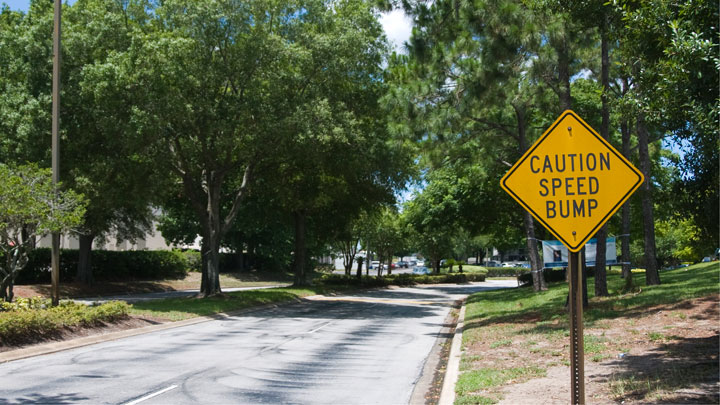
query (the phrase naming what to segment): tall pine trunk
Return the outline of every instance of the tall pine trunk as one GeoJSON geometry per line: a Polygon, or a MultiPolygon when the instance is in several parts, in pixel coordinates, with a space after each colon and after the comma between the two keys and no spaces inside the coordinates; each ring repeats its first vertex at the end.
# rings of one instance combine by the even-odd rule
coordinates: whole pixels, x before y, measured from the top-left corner
{"type": "MultiPolygon", "coordinates": [[[[625,280],[625,290],[630,291],[634,289],[630,260],[630,253],[631,205],[629,200],[622,206],[622,219],[621,254],[623,263],[622,266],[622,276],[625,280]]],[[[623,119],[621,123],[622,149],[623,154],[629,161],[630,157],[630,132],[627,120],[623,119]]]]}
{"type": "Polygon", "coordinates": [[[78,260],[77,271],[75,279],[76,282],[88,285],[92,285],[94,281],[92,271],[92,263],[91,259],[92,253],[92,245],[95,235],[92,233],[84,234],[79,234],[79,243],[78,260]]]}
{"type": "MultiPolygon", "coordinates": [[[[523,209],[523,222],[526,238],[526,245],[530,261],[533,280],[533,287],[534,291],[540,291],[547,290],[547,286],[543,274],[543,267],[539,255],[535,230],[534,221],[531,215],[528,211],[523,209]]],[[[529,147],[526,137],[526,118],[525,109],[521,106],[514,106],[517,121],[518,141],[520,155],[524,154],[529,147]]]]}
{"type": "Polygon", "coordinates": [[[544,278],[542,264],[539,257],[538,250],[537,240],[535,237],[534,221],[531,215],[528,211],[524,210],[523,215],[523,219],[526,235],[526,243],[531,264],[533,283],[533,287],[534,291],[543,291],[548,289],[544,278]]]}
{"type": "MultiPolygon", "coordinates": [[[[600,29],[601,33],[601,80],[602,90],[601,99],[602,103],[601,118],[602,118],[600,132],[601,137],[609,142],[610,115],[609,106],[609,71],[610,67],[607,32],[608,24],[607,17],[603,16],[600,29]]],[[[595,275],[594,280],[595,296],[610,296],[607,285],[606,262],[606,251],[607,225],[603,225],[596,234],[596,242],[595,275]]]]}
{"type": "Polygon", "coordinates": [[[649,136],[643,112],[639,111],[637,117],[637,130],[640,165],[640,169],[645,177],[642,187],[642,205],[643,225],[645,256],[645,263],[646,285],[660,285],[660,280],[657,266],[654,224],[654,213],[652,189],[651,164],[649,152],[649,136]]]}

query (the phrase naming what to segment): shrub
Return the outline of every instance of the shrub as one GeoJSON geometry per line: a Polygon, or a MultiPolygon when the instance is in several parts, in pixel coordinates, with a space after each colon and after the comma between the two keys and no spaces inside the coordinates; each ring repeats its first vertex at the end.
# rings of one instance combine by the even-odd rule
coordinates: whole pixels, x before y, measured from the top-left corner
{"type": "MultiPolygon", "coordinates": [[[[544,278],[546,282],[554,282],[565,281],[565,269],[545,269],[543,272],[544,278]]],[[[526,285],[526,284],[532,286],[533,284],[532,273],[529,272],[524,274],[520,275],[518,279],[521,284],[526,285]]],[[[588,269],[587,273],[589,278],[592,276],[592,272],[588,269]]]]}
{"type": "Polygon", "coordinates": [[[123,302],[115,301],[96,306],[88,306],[71,302],[62,302],[58,307],[50,307],[50,300],[41,298],[21,299],[14,303],[4,303],[0,309],[0,344],[9,344],[30,343],[44,340],[56,334],[63,328],[70,327],[99,325],[106,322],[113,322],[127,317],[129,306],[123,302]]]}
{"type": "MultiPolygon", "coordinates": [[[[96,280],[105,281],[146,280],[176,278],[182,278],[187,275],[188,265],[185,252],[173,251],[115,251],[93,250],[92,255],[92,271],[96,280]]],[[[50,248],[37,248],[30,253],[29,260],[25,268],[19,272],[16,280],[17,284],[50,283],[50,248]]],[[[62,249],[61,253],[60,268],[60,282],[68,282],[73,280],[76,273],[78,258],[78,250],[62,249]]]]}
{"type": "Polygon", "coordinates": [[[463,283],[485,281],[485,275],[481,273],[458,273],[435,275],[420,275],[404,273],[381,277],[369,276],[363,276],[360,281],[354,276],[348,276],[337,274],[326,274],[315,280],[322,284],[335,286],[342,285],[348,285],[370,287],[382,287],[391,285],[406,286],[423,284],[463,283]]]}

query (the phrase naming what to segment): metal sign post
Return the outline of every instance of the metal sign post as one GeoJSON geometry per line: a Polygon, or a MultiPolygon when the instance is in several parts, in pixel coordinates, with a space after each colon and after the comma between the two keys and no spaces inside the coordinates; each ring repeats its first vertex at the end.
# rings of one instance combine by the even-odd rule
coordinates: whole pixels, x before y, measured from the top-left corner
{"type": "Polygon", "coordinates": [[[571,252],[569,256],[569,265],[568,270],[570,274],[569,302],[570,314],[570,332],[571,346],[570,350],[571,364],[571,380],[572,384],[571,399],[573,405],[585,404],[584,371],[584,350],[583,327],[583,310],[582,287],[582,269],[579,252],[571,252]]]}

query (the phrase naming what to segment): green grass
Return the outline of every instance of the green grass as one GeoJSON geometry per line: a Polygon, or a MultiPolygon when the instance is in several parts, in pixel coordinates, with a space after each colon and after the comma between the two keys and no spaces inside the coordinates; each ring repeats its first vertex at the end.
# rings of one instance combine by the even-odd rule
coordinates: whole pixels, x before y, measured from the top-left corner
{"type": "Polygon", "coordinates": [[[600,337],[592,335],[584,335],[583,340],[584,346],[583,344],[585,354],[589,354],[602,353],[606,348],[605,341],[606,343],[607,339],[600,337]]]}
{"type": "Polygon", "coordinates": [[[347,289],[340,287],[335,288],[321,287],[309,287],[305,288],[281,288],[232,292],[219,296],[207,298],[175,298],[149,301],[133,304],[130,310],[130,314],[139,315],[148,315],[168,319],[174,321],[187,319],[200,316],[205,316],[244,309],[262,305],[285,302],[308,296],[343,290],[347,289]]]}
{"type": "Polygon", "coordinates": [[[510,346],[512,343],[512,341],[508,339],[504,339],[504,340],[497,341],[492,343],[490,346],[491,349],[494,349],[500,347],[510,346]]]}
{"type": "MultiPolygon", "coordinates": [[[[628,315],[628,311],[637,310],[650,306],[673,303],[692,298],[716,294],[720,287],[718,276],[720,270],[717,262],[697,264],[686,268],[660,272],[662,284],[655,286],[645,286],[644,277],[634,277],[635,283],[643,290],[639,294],[619,295],[624,280],[618,277],[608,277],[608,287],[611,293],[610,297],[591,302],[591,307],[584,312],[584,321],[590,323],[604,319],[611,319],[621,316],[628,315]]],[[[475,327],[489,325],[500,322],[517,322],[530,315],[539,315],[542,321],[567,318],[564,308],[567,291],[567,284],[563,282],[549,284],[549,290],[536,293],[529,287],[482,292],[469,296],[465,319],[466,323],[473,323],[475,327]]],[[[593,278],[588,278],[588,293],[590,300],[594,299],[593,278]]],[[[546,332],[541,324],[537,326],[539,332],[546,332]]]]}
{"type": "MultiPolygon", "coordinates": [[[[489,328],[497,328],[500,322],[514,335],[541,335],[550,340],[566,339],[569,333],[567,315],[564,306],[568,290],[566,282],[550,283],[549,290],[535,293],[531,287],[481,292],[470,296],[467,302],[463,340],[465,347],[481,342],[489,328]]],[[[717,261],[698,264],[685,268],[660,272],[661,286],[646,286],[643,273],[635,273],[634,282],[642,291],[634,294],[619,294],[625,282],[617,275],[608,275],[608,286],[610,297],[594,297],[593,278],[587,279],[590,307],[584,311],[584,322],[589,326],[622,316],[642,316],[649,307],[665,304],[671,304],[689,299],[717,294],[720,288],[720,267],[717,261]]],[[[512,369],[498,370],[492,371],[477,370],[464,373],[461,377],[462,386],[458,383],[458,403],[472,403],[473,392],[479,391],[486,381],[502,381],[497,375],[512,369]]],[[[584,339],[585,352],[592,361],[601,361],[607,357],[607,339],[603,337],[586,335],[584,339]]],[[[500,347],[508,335],[496,334],[498,340],[490,346],[500,347]]],[[[668,340],[665,335],[654,333],[649,336],[651,340],[668,340]]],[[[627,390],[623,383],[617,383],[618,390],[627,390]]],[[[557,353],[560,358],[564,353],[557,353]]]]}
{"type": "MultiPolygon", "coordinates": [[[[465,372],[460,375],[455,388],[458,398],[455,403],[476,403],[469,398],[477,398],[477,392],[502,385],[511,380],[527,380],[533,378],[545,376],[547,370],[535,367],[522,367],[518,368],[501,369],[493,368],[486,368],[465,372]]],[[[478,402],[481,403],[496,403],[495,399],[488,399],[494,402],[478,402]]]]}

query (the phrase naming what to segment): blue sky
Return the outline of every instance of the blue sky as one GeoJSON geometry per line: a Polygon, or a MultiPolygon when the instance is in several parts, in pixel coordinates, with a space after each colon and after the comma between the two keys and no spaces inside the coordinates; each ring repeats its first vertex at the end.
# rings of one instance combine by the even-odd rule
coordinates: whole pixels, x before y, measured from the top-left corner
{"type": "MultiPolygon", "coordinates": [[[[24,11],[28,9],[30,2],[30,0],[0,0],[0,3],[3,3],[8,5],[11,9],[16,10],[22,10],[24,11]]],[[[77,0],[64,0],[63,3],[67,3],[72,4],[77,0]]]]}

